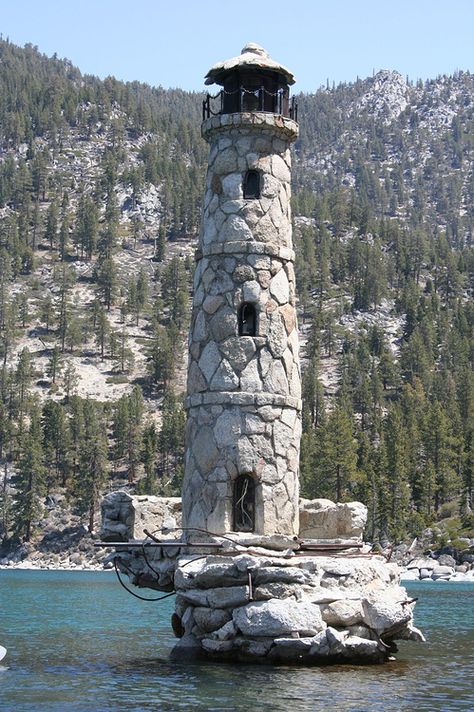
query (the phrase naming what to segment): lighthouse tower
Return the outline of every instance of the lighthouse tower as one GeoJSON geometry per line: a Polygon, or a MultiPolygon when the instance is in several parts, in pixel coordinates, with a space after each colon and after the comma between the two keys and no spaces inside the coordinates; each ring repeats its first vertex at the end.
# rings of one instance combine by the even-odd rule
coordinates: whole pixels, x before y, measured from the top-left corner
{"type": "Polygon", "coordinates": [[[189,540],[203,538],[203,530],[215,534],[243,532],[265,535],[294,535],[298,533],[298,468],[300,435],[301,387],[296,314],[290,199],[291,160],[290,145],[297,138],[296,106],[289,98],[289,86],[295,82],[292,73],[256,44],[247,44],[239,56],[212,66],[206,77],[206,84],[220,84],[221,91],[203,102],[202,135],[210,146],[200,239],[196,255],[193,309],[189,338],[189,355],[185,476],[183,484],[183,524],[189,540]]]}

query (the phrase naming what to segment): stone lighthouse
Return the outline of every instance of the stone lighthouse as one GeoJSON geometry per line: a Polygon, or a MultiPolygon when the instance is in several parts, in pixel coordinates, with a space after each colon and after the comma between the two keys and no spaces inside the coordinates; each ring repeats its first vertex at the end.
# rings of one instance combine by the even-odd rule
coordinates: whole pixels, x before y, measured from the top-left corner
{"type": "Polygon", "coordinates": [[[289,100],[289,86],[295,82],[291,71],[272,59],[262,47],[252,43],[245,46],[239,56],[212,66],[206,77],[206,84],[221,85],[220,93],[203,101],[202,135],[210,146],[200,238],[196,256],[193,309],[189,338],[189,362],[187,392],[186,462],[183,489],[183,525],[188,540],[202,540],[203,532],[218,534],[237,532],[260,535],[298,535],[298,467],[300,434],[301,386],[297,330],[290,199],[291,191],[291,145],[298,135],[295,104],[289,100]]]}
{"type": "Polygon", "coordinates": [[[120,491],[109,495],[109,537],[141,528],[147,539],[115,544],[114,564],[133,584],[176,594],[172,628],[179,640],[172,653],[173,657],[314,665],[347,662],[381,662],[391,658],[395,638],[421,640],[423,636],[413,625],[412,600],[400,586],[397,567],[365,548],[361,538],[367,511],[361,502],[337,505],[325,500],[302,501],[302,527],[299,531],[298,469],[301,403],[290,204],[290,148],[298,133],[295,108],[288,98],[293,75],[256,44],[248,44],[239,56],[217,64],[207,73],[206,82],[222,86],[218,94],[204,100],[202,132],[210,147],[201,231],[196,260],[192,322],[190,326],[185,477],[182,496],[183,521],[173,521],[179,505],[174,498],[149,498],[150,515],[140,511],[140,499],[120,491]],[[144,527],[145,520],[152,520],[153,533],[144,527]]]}

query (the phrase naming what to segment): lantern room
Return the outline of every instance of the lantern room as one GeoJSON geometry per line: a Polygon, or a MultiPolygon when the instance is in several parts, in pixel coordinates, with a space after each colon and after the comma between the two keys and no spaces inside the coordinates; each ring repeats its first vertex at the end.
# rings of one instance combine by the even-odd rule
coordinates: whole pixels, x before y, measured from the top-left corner
{"type": "Polygon", "coordinates": [[[271,58],[264,48],[254,43],[249,43],[242,50],[240,55],[214,65],[209,71],[205,79],[206,85],[217,84],[223,87],[216,95],[208,94],[203,102],[203,120],[215,115],[248,112],[268,112],[297,120],[297,106],[294,98],[290,101],[289,88],[295,81],[292,73],[285,67],[271,58]]]}

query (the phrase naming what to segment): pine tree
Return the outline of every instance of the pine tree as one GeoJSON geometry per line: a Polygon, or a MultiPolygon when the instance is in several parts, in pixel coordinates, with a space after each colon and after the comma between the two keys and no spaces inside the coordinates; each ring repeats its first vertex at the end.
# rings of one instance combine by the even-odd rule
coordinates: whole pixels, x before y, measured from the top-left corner
{"type": "Polygon", "coordinates": [[[163,476],[172,481],[172,492],[179,493],[184,471],[184,442],[185,418],[183,409],[172,389],[167,389],[163,402],[162,423],[158,441],[158,447],[160,455],[160,465],[163,476]]]}
{"type": "Polygon", "coordinates": [[[55,384],[56,382],[56,378],[60,372],[61,366],[61,353],[59,348],[56,344],[52,349],[50,360],[48,364],[47,370],[47,374],[51,379],[52,383],[55,384]]]}
{"type": "Polygon", "coordinates": [[[41,432],[38,410],[35,406],[30,415],[30,426],[28,432],[24,434],[21,439],[19,456],[16,473],[13,479],[13,483],[15,487],[14,501],[12,507],[12,516],[14,524],[14,532],[26,541],[30,541],[33,531],[34,521],[39,517],[41,510],[40,499],[44,492],[44,482],[45,472],[43,462],[43,454],[41,444],[41,432]]]}
{"type": "Polygon", "coordinates": [[[158,444],[158,435],[154,423],[147,424],[143,430],[141,456],[140,459],[143,464],[145,472],[145,478],[139,482],[138,490],[143,494],[148,494],[155,495],[158,491],[156,477],[156,460],[158,444]]]}
{"type": "Polygon", "coordinates": [[[348,498],[355,485],[358,476],[357,469],[357,444],[353,432],[353,425],[347,410],[338,404],[329,415],[324,430],[324,463],[327,481],[332,497],[338,501],[342,501],[348,498]]]}
{"type": "Polygon", "coordinates": [[[77,498],[81,511],[88,513],[89,527],[90,532],[94,531],[96,512],[102,488],[105,483],[108,471],[107,452],[107,441],[105,425],[100,407],[86,399],[83,405],[84,431],[80,444],[79,463],[81,474],[81,480],[76,480],[77,498]]]}
{"type": "Polygon", "coordinates": [[[383,494],[386,505],[388,531],[398,539],[403,537],[406,533],[406,528],[410,499],[407,468],[408,468],[406,448],[407,436],[399,406],[393,406],[388,413],[384,426],[384,447],[386,455],[385,490],[383,494]]]}
{"type": "Polygon", "coordinates": [[[58,208],[57,204],[54,200],[50,205],[47,213],[45,234],[44,236],[46,241],[49,242],[50,249],[56,246],[58,234],[58,208]]]}
{"type": "Polygon", "coordinates": [[[70,436],[68,424],[63,406],[54,401],[50,400],[44,404],[42,412],[43,448],[46,462],[48,466],[48,491],[55,483],[65,487],[70,470],[70,436]]]}

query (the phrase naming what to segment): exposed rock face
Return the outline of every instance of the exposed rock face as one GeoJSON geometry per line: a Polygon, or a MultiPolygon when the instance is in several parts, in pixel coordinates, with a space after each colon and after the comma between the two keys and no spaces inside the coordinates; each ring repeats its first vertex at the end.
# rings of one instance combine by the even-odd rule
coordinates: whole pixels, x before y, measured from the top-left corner
{"type": "MultiPolygon", "coordinates": [[[[102,519],[101,537],[103,541],[126,541],[145,538],[144,529],[153,532],[167,527],[171,530],[181,526],[181,498],[176,497],[138,496],[133,496],[124,491],[120,490],[107,495],[103,500],[101,505],[102,519]]],[[[160,538],[177,538],[176,532],[169,535],[160,533],[160,538]]]]}
{"type": "Polygon", "coordinates": [[[255,483],[254,519],[252,529],[256,534],[298,534],[298,465],[301,430],[301,386],[296,315],[290,201],[290,144],[297,136],[297,124],[291,120],[269,113],[240,113],[213,117],[204,122],[202,132],[210,146],[202,225],[194,281],[193,311],[189,339],[189,352],[185,477],[183,484],[183,518],[189,539],[203,538],[201,532],[193,534],[193,528],[219,533],[234,530],[235,481],[241,475],[249,475],[255,483]],[[259,195],[250,199],[243,195],[246,171],[257,171],[259,178],[259,195]],[[244,305],[253,305],[254,323],[251,332],[242,331],[241,310],[244,305]]]}
{"type": "Polygon", "coordinates": [[[373,79],[369,90],[361,98],[357,104],[357,110],[368,110],[372,116],[380,118],[383,122],[388,124],[397,117],[408,106],[408,99],[409,87],[405,79],[399,72],[391,70],[380,70],[373,79]]]}

